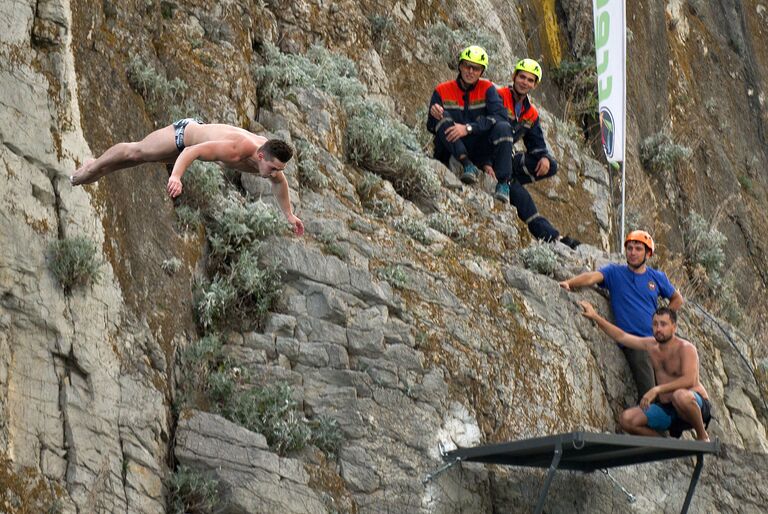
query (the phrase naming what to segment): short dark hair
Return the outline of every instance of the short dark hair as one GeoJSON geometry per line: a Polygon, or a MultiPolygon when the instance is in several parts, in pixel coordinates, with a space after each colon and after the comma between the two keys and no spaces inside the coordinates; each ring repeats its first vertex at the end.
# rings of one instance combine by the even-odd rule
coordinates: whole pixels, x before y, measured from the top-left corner
{"type": "Polygon", "coordinates": [[[673,310],[668,307],[660,307],[655,311],[654,316],[668,315],[671,321],[675,324],[677,324],[677,313],[673,310]]]}
{"type": "Polygon", "coordinates": [[[285,141],[278,139],[270,139],[259,148],[259,151],[263,152],[266,159],[269,160],[277,159],[285,164],[293,157],[294,151],[293,147],[285,141]]]}

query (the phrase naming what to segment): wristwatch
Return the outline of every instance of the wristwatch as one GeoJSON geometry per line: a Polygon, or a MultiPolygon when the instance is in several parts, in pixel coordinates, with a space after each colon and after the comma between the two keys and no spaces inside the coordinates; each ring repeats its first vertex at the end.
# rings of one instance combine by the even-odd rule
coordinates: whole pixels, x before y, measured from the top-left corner
{"type": "Polygon", "coordinates": [[[466,124],[466,129],[468,134],[471,134],[473,130],[473,128],[471,124],[466,124]]]}

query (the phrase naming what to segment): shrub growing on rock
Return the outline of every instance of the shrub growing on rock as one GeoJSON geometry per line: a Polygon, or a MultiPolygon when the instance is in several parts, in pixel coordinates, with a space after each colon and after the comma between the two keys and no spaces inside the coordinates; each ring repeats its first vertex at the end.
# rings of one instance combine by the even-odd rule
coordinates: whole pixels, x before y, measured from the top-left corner
{"type": "Polygon", "coordinates": [[[343,441],[343,435],[340,427],[336,419],[325,416],[322,416],[310,421],[311,434],[310,441],[319,449],[329,455],[337,455],[343,441]]]}
{"type": "Polygon", "coordinates": [[[203,222],[203,217],[200,210],[186,205],[180,205],[175,210],[177,228],[183,232],[194,232],[203,222]]]}
{"type": "Polygon", "coordinates": [[[685,223],[685,243],[688,256],[692,263],[701,265],[710,277],[718,277],[725,259],[724,246],[728,239],[720,231],[697,212],[691,212],[685,223]]]}
{"type": "Polygon", "coordinates": [[[179,258],[174,257],[164,260],[161,264],[161,268],[169,275],[173,275],[179,271],[180,271],[183,265],[182,261],[179,258]]]}
{"type": "Polygon", "coordinates": [[[271,449],[281,455],[304,448],[308,444],[313,444],[328,454],[336,454],[343,438],[340,428],[335,420],[323,417],[308,420],[300,410],[290,386],[282,382],[266,386],[253,386],[248,384],[249,374],[235,366],[233,361],[225,356],[219,336],[209,335],[191,344],[181,356],[182,376],[180,383],[183,401],[207,408],[250,430],[264,435],[271,449]]]}
{"type": "Polygon", "coordinates": [[[641,161],[646,168],[652,171],[661,172],[672,172],[681,161],[690,157],[692,153],[690,148],[674,143],[670,135],[665,132],[660,132],[643,140],[640,146],[640,157],[641,161]]]}
{"type": "Polygon", "coordinates": [[[428,216],[427,223],[430,227],[455,240],[459,241],[464,239],[468,235],[468,230],[457,222],[453,216],[445,213],[433,213],[428,216]]]}
{"type": "Polygon", "coordinates": [[[272,307],[279,296],[282,284],[282,274],[276,266],[265,266],[259,263],[258,256],[259,247],[256,245],[250,249],[242,250],[227,262],[223,263],[210,282],[199,287],[196,302],[199,321],[205,329],[215,329],[238,324],[247,324],[259,325],[272,307]]]}
{"type": "Polygon", "coordinates": [[[525,267],[540,274],[551,275],[554,271],[557,261],[556,255],[548,244],[537,241],[520,251],[520,256],[525,267]]]}
{"type": "Polygon", "coordinates": [[[296,140],[295,145],[297,149],[298,171],[298,175],[299,181],[302,186],[312,190],[319,191],[328,187],[329,181],[327,177],[320,171],[316,158],[318,151],[314,145],[304,140],[296,140]]]}
{"type": "Polygon", "coordinates": [[[177,107],[188,87],[185,81],[178,78],[169,80],[162,71],[157,70],[153,65],[145,62],[138,56],[134,56],[129,63],[127,69],[128,80],[131,87],[145,99],[149,108],[155,111],[161,109],[167,109],[172,118],[179,118],[190,115],[183,112],[177,107]]]}
{"type": "Polygon", "coordinates": [[[397,230],[406,234],[415,240],[425,245],[431,245],[432,241],[427,230],[428,228],[424,222],[408,216],[405,216],[395,221],[394,226],[397,230]]]}
{"type": "Polygon", "coordinates": [[[286,55],[269,43],[263,47],[267,64],[257,66],[254,71],[263,100],[268,103],[279,93],[283,95],[292,88],[312,87],[331,95],[341,104],[347,116],[347,154],[351,161],[390,180],[398,193],[407,198],[423,197],[432,199],[440,189],[439,179],[422,153],[415,132],[393,116],[390,110],[376,102],[365,97],[368,89],[358,80],[355,62],[319,46],[312,47],[305,55],[286,55]]]}
{"type": "Polygon", "coordinates": [[[408,276],[401,265],[392,265],[378,270],[378,277],[384,280],[394,287],[402,289],[408,284],[408,276]]]}
{"type": "Polygon", "coordinates": [[[181,465],[170,476],[166,482],[168,489],[168,495],[169,513],[176,514],[211,514],[217,511],[220,501],[218,489],[219,485],[217,481],[191,468],[181,465]]]}
{"type": "Polygon", "coordinates": [[[223,199],[224,178],[222,174],[221,169],[218,165],[208,162],[194,161],[189,167],[185,173],[183,179],[183,191],[181,197],[183,204],[192,208],[197,209],[204,213],[209,213],[218,206],[223,199]]]}
{"type": "Polygon", "coordinates": [[[350,115],[347,128],[347,155],[351,161],[378,174],[392,183],[396,191],[406,198],[434,198],[440,190],[440,181],[425,155],[421,151],[415,132],[398,120],[394,119],[386,108],[372,100],[362,100],[358,102],[348,104],[347,110],[350,115]]]}
{"type": "Polygon", "coordinates": [[[97,281],[100,277],[100,268],[102,264],[96,257],[98,250],[96,243],[89,239],[81,236],[57,240],[49,245],[50,261],[50,269],[66,293],[76,287],[88,285],[97,281]]]}
{"type": "Polygon", "coordinates": [[[212,259],[226,263],[246,249],[252,249],[254,244],[261,240],[273,235],[287,233],[291,226],[276,209],[260,200],[249,202],[245,202],[231,194],[221,202],[213,213],[209,237],[212,259]]]}

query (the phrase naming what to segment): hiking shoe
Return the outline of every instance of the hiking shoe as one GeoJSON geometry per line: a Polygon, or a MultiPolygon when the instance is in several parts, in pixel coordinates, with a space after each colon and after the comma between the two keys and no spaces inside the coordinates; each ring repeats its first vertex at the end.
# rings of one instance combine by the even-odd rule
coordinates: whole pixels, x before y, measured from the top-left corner
{"type": "Polygon", "coordinates": [[[500,183],[496,185],[494,196],[495,199],[506,203],[510,203],[510,188],[509,184],[505,183],[500,183]]]}
{"type": "Polygon", "coordinates": [[[582,243],[578,240],[569,236],[563,236],[560,240],[562,243],[574,250],[582,243]]]}
{"type": "Polygon", "coordinates": [[[474,164],[470,163],[465,165],[464,166],[464,170],[460,178],[463,183],[469,184],[473,184],[477,182],[480,175],[480,171],[474,164]]]}

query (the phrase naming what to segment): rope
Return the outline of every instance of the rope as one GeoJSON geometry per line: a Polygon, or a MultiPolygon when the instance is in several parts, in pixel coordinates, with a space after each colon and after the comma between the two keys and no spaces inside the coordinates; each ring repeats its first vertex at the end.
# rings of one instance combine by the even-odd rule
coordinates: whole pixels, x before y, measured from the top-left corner
{"type": "MultiPolygon", "coordinates": [[[[750,372],[757,386],[758,393],[762,400],[766,412],[768,412],[768,404],[763,394],[758,380],[756,371],[748,360],[738,347],[733,339],[723,326],[699,304],[694,301],[690,301],[689,303],[693,304],[703,315],[717,326],[735,350],[750,372]]],[[[742,338],[743,343],[748,346],[747,341],[742,338]]]]}

